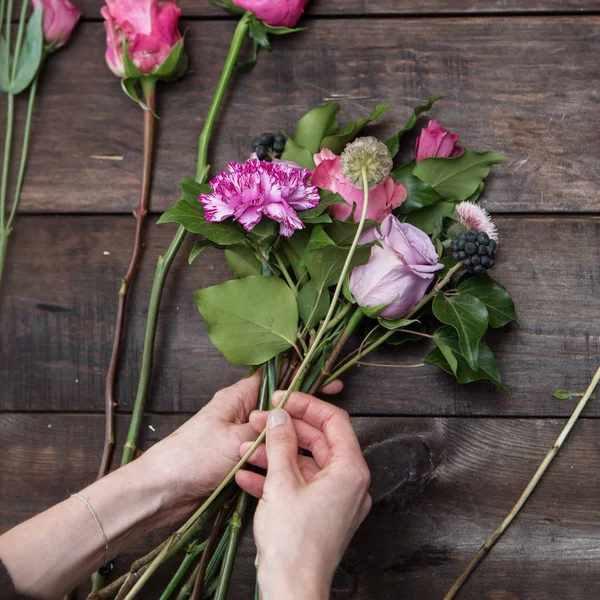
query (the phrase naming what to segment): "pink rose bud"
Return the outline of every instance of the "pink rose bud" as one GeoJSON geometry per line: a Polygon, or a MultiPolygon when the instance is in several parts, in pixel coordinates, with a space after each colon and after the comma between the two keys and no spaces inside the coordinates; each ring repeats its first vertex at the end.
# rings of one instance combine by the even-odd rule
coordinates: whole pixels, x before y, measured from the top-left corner
{"type": "Polygon", "coordinates": [[[303,12],[308,0],[233,0],[233,4],[251,12],[259,19],[274,27],[284,27],[291,28],[295,27],[303,12]]]}
{"type": "Polygon", "coordinates": [[[107,47],[105,56],[108,66],[115,75],[122,78],[127,76],[123,59],[122,36],[125,37],[128,53],[134,64],[144,74],[155,72],[165,61],[173,48],[182,37],[178,27],[178,22],[181,12],[174,2],[158,2],[158,0],[106,0],[106,6],[101,9],[101,13],[105,20],[107,47]]]}
{"type": "Polygon", "coordinates": [[[416,143],[415,158],[416,162],[429,158],[442,158],[455,157],[461,155],[463,151],[462,147],[456,146],[460,136],[447,130],[437,121],[431,120],[428,124],[427,128],[423,129],[416,143]]]}
{"type": "MultiPolygon", "coordinates": [[[[348,204],[335,204],[330,206],[329,210],[336,219],[344,221],[351,215],[353,204],[357,204],[354,214],[355,221],[360,221],[364,199],[364,192],[353,185],[341,172],[341,158],[325,147],[320,153],[313,156],[317,166],[312,175],[311,182],[318,187],[340,194],[348,204]]],[[[369,202],[366,218],[381,221],[389,215],[406,200],[407,194],[405,187],[401,184],[396,183],[389,177],[369,192],[369,202]]]]}
{"type": "Polygon", "coordinates": [[[54,51],[65,45],[68,41],[72,32],[82,15],[82,12],[68,0],[32,0],[32,4],[35,10],[41,2],[43,13],[43,29],[44,41],[47,51],[54,51]]]}
{"type": "Polygon", "coordinates": [[[436,250],[429,237],[421,230],[407,223],[402,223],[394,216],[390,214],[382,223],[379,231],[374,227],[365,232],[360,239],[361,244],[377,241],[381,243],[381,247],[374,245],[368,262],[355,268],[350,276],[350,290],[360,306],[364,308],[381,306],[387,304],[380,314],[383,318],[394,320],[405,316],[424,296],[434,277],[434,273],[444,267],[439,261],[436,250]]]}

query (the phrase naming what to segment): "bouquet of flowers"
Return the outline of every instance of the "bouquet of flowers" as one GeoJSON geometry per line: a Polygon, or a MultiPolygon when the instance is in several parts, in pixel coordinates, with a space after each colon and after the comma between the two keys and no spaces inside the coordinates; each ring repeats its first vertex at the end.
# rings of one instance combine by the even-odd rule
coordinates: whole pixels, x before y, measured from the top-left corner
{"type": "MultiPolygon", "coordinates": [[[[232,364],[263,370],[258,408],[268,408],[275,388],[286,390],[279,406],[284,406],[293,389],[316,393],[383,343],[401,344],[428,337],[434,345],[423,362],[441,367],[462,383],[485,379],[503,386],[492,351],[483,339],[488,327],[497,328],[517,319],[509,293],[489,276],[497,257],[499,234],[488,213],[477,205],[491,167],[506,160],[496,152],[478,152],[458,146],[458,136],[432,120],[417,138],[414,160],[399,166],[393,165],[403,138],[440,97],[434,97],[414,110],[406,126],[385,142],[360,134],[369,122],[378,119],[391,107],[379,104],[368,117],[337,127],[338,104],[326,104],[310,111],[298,122],[294,135],[266,133],[252,141],[252,155],[245,162],[233,162],[206,185],[190,179],[181,181],[182,199],[162,216],[160,223],[176,222],[189,232],[203,236],[192,248],[190,263],[208,246],[223,250],[234,277],[223,283],[195,292],[195,302],[207,325],[209,338],[232,364]],[[355,348],[342,357],[352,338],[355,348]]],[[[221,507],[207,543],[211,560],[191,574],[190,585],[204,577],[203,597],[226,590],[248,497],[230,482],[264,439],[264,431],[231,473],[184,525],[141,563],[144,569],[125,598],[134,598],[155,570],[167,559],[195,538],[201,525],[221,507]],[[221,568],[221,577],[198,576],[197,570],[221,568]]]]}

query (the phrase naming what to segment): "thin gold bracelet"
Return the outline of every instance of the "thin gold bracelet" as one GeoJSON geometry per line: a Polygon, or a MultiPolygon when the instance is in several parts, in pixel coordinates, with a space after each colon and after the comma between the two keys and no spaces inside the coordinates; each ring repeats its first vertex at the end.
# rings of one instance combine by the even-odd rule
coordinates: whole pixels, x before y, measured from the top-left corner
{"type": "Polygon", "coordinates": [[[91,514],[98,529],[104,541],[105,549],[104,565],[108,563],[108,552],[109,546],[107,537],[99,520],[95,512],[90,504],[87,499],[80,494],[76,493],[71,495],[71,497],[75,497],[81,500],[85,505],[88,509],[91,514]]]}

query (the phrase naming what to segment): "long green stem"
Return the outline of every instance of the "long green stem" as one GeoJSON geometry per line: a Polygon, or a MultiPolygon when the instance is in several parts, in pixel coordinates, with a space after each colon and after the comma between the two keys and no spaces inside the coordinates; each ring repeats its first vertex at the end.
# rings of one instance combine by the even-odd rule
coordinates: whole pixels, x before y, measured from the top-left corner
{"type": "MultiPolygon", "coordinates": [[[[278,407],[284,408],[292,392],[303,378],[309,367],[335,310],[358,243],[359,238],[363,231],[368,205],[369,195],[366,171],[363,169],[364,202],[360,221],[333,295],[330,307],[308,352],[283,396],[278,407]]],[[[163,549],[124,600],[132,600],[139,592],[150,577],[162,563],[175,539],[184,534],[209,507],[225,487],[232,481],[236,474],[247,462],[250,457],[264,440],[266,436],[266,428],[261,433],[242,458],[229,473],[216,489],[190,518],[171,536],[163,549]]]]}
{"type": "Polygon", "coordinates": [[[194,561],[206,547],[206,542],[201,543],[196,541],[192,543],[179,567],[161,596],[159,600],[168,600],[171,596],[188,570],[191,565],[194,561]]]}
{"type": "MultiPolygon", "coordinates": [[[[15,44],[13,60],[12,76],[13,81],[17,73],[19,59],[20,57],[21,47],[25,26],[28,3],[27,0],[23,0],[21,10],[18,29],[17,36],[15,44]]],[[[7,48],[10,48],[9,42],[7,40],[7,48]]],[[[7,22],[7,26],[10,22],[10,16],[7,22]]]]}
{"type": "Polygon", "coordinates": [[[7,99],[7,117],[4,149],[2,175],[2,179],[0,187],[0,283],[2,277],[8,239],[11,231],[5,226],[6,221],[5,217],[8,180],[8,175],[14,123],[14,95],[9,93],[7,99]]]}
{"type": "Polygon", "coordinates": [[[586,391],[552,447],[543,460],[516,503],[497,529],[486,541],[458,578],[444,598],[444,600],[452,600],[483,558],[487,555],[495,544],[512,522],[528,499],[542,477],[559,451],[600,381],[600,366],[599,366],[586,391]]]}
{"type": "MultiPolygon", "coordinates": [[[[142,359],[142,365],[131,422],[126,443],[124,449],[121,465],[128,464],[134,458],[151,374],[153,353],[159,309],[166,278],[173,261],[186,235],[186,230],[180,225],[166,253],[158,259],[149,305],[142,359]]],[[[249,27],[250,13],[246,13],[241,18],[236,28],[224,67],[199,139],[198,155],[196,173],[196,180],[201,183],[205,180],[208,171],[207,158],[211,136],[219,109],[232,74],[249,27]]]]}
{"type": "MultiPolygon", "coordinates": [[[[381,345],[394,334],[398,330],[389,330],[373,343],[357,354],[343,365],[327,378],[323,385],[327,385],[336,379],[347,370],[361,360],[366,355],[381,345]]],[[[410,318],[416,314],[424,306],[446,285],[454,273],[463,267],[462,263],[459,263],[451,268],[448,272],[420,302],[406,315],[406,318],[410,318]]]]}

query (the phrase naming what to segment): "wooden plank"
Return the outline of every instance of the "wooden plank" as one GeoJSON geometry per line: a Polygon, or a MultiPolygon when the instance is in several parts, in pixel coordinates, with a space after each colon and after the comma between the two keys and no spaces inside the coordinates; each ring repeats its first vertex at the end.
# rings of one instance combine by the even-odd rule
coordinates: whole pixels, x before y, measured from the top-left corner
{"type": "MultiPolygon", "coordinates": [[[[501,415],[569,415],[574,403],[550,397],[559,387],[582,392],[596,368],[600,354],[600,218],[544,217],[498,217],[501,239],[499,263],[494,276],[513,293],[522,327],[510,326],[488,337],[510,391],[498,392],[489,384],[457,385],[451,377],[434,368],[392,369],[364,366],[352,371],[344,378],[349,385],[338,401],[354,414],[501,415]]],[[[3,410],[103,411],[104,379],[110,355],[117,289],[127,263],[134,222],[132,217],[65,216],[57,217],[20,217],[10,250],[0,313],[0,375],[3,410]]],[[[177,258],[164,293],[157,338],[154,375],[147,409],[154,411],[196,411],[217,391],[242,376],[245,371],[230,367],[208,339],[204,325],[193,302],[193,292],[231,277],[220,251],[207,250],[191,267],[186,264],[191,237],[177,258]]],[[[149,226],[147,246],[128,309],[129,329],[123,349],[124,360],[116,394],[123,410],[131,410],[136,389],[148,299],[156,257],[167,248],[174,226],[149,226]]],[[[367,358],[368,362],[403,364],[420,363],[430,347],[428,343],[385,350],[367,358]]],[[[600,415],[599,405],[593,402],[587,414],[600,415]]]]}
{"type": "MultiPolygon", "coordinates": [[[[499,2],[495,0],[486,0],[475,3],[465,0],[426,0],[416,3],[405,0],[316,0],[309,3],[306,9],[306,16],[318,16],[405,15],[431,14],[512,13],[561,12],[588,12],[600,10],[600,3],[595,0],[528,0],[524,1],[506,0],[499,2]]],[[[224,11],[206,1],[190,0],[180,0],[176,3],[182,8],[184,17],[212,17],[225,15],[224,11]]],[[[78,0],[77,4],[82,8],[85,18],[100,18],[100,9],[105,3],[101,0],[78,0]]]]}
{"type": "MultiPolygon", "coordinates": [[[[508,511],[565,422],[545,419],[361,418],[353,421],[373,473],[374,508],[349,548],[335,582],[333,598],[346,599],[441,598],[467,562],[508,511]]],[[[600,450],[600,421],[584,419],[576,427],[573,434],[515,523],[469,581],[460,596],[466,600],[529,600],[555,597],[557,588],[564,600],[595,600],[600,592],[597,555],[600,544],[597,461],[600,450]]],[[[46,414],[4,414],[0,416],[0,475],[4,486],[0,501],[0,531],[58,502],[94,479],[102,443],[102,416],[46,414]]],[[[251,600],[255,550],[249,529],[245,530],[230,596],[238,600],[251,600]]],[[[190,415],[152,415],[142,426],[146,446],[170,433],[190,415]]],[[[162,540],[158,533],[140,542],[118,560],[118,571],[162,540]]],[[[157,599],[159,587],[149,588],[143,598],[157,599]]],[[[121,416],[117,424],[122,444],[126,424],[121,416]]]]}
{"type": "MultiPolygon", "coordinates": [[[[483,150],[494,149],[505,152],[511,161],[495,171],[484,198],[491,210],[511,212],[597,212],[596,192],[600,158],[587,150],[595,145],[599,116],[597,90],[600,84],[596,58],[600,52],[599,17],[538,18],[312,20],[308,32],[276,40],[273,54],[263,54],[253,73],[238,74],[227,98],[228,112],[220,117],[211,159],[217,170],[233,159],[244,160],[253,136],[265,130],[291,129],[309,107],[338,98],[343,104],[343,120],[365,116],[378,101],[394,103],[394,108],[375,132],[387,137],[407,119],[412,107],[436,92],[447,96],[430,114],[461,134],[464,144],[483,150]],[[339,44],[352,30],[352,45],[339,44]]],[[[104,31],[101,23],[83,23],[70,47],[56,54],[48,63],[36,112],[30,160],[21,208],[27,212],[129,212],[137,197],[141,166],[141,112],[121,91],[117,81],[104,65],[104,31]]],[[[163,211],[178,198],[177,180],[194,175],[197,138],[235,24],[229,21],[187,22],[192,71],[179,84],[161,86],[158,111],[160,115],[152,205],[154,211],[163,211]]]]}

